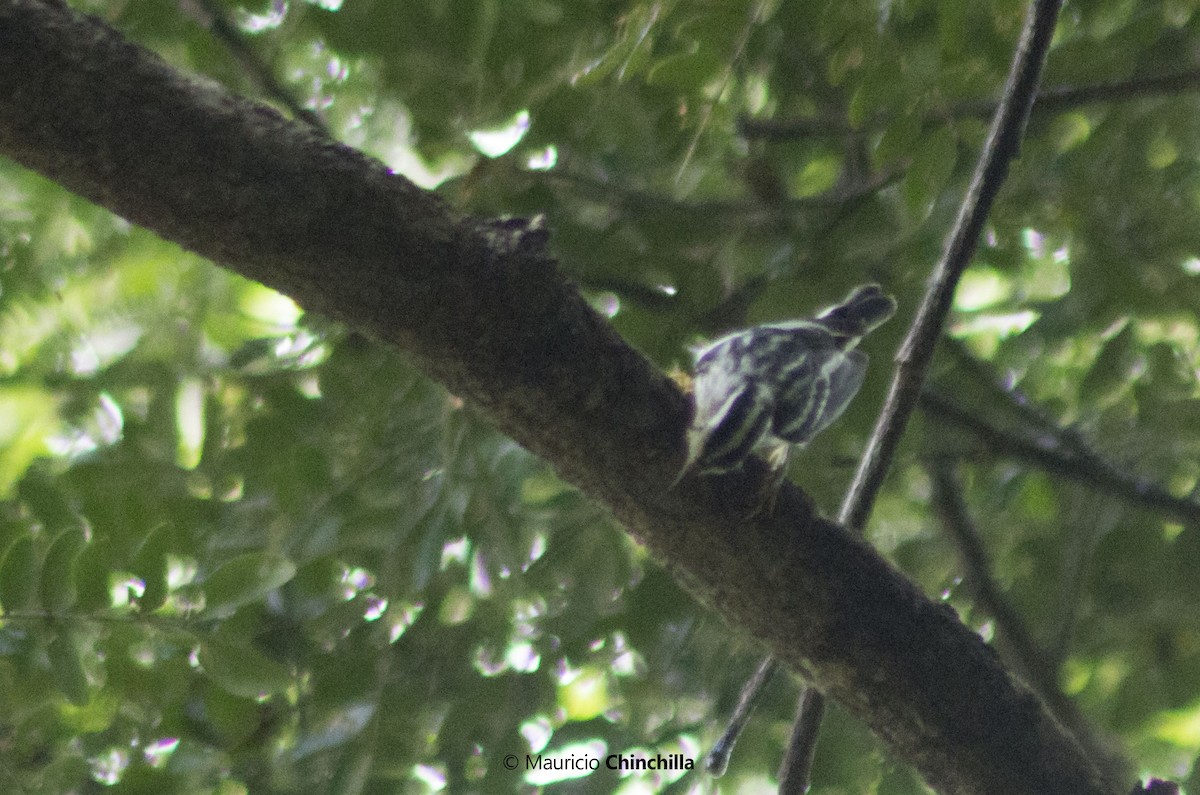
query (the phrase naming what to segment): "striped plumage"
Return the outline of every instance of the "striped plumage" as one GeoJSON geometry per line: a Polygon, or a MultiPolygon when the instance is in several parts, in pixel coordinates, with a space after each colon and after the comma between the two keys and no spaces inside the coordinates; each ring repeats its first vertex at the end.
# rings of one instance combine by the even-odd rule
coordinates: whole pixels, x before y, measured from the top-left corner
{"type": "Polygon", "coordinates": [[[863,335],[893,316],[897,304],[876,285],[864,285],[853,290],[842,303],[823,312],[814,319],[762,325],[729,334],[696,352],[697,359],[693,381],[696,412],[688,435],[688,458],[681,475],[693,468],[700,472],[722,472],[738,468],[757,446],[768,444],[777,447],[806,443],[838,418],[862,384],[869,357],[854,348],[863,335]]]}

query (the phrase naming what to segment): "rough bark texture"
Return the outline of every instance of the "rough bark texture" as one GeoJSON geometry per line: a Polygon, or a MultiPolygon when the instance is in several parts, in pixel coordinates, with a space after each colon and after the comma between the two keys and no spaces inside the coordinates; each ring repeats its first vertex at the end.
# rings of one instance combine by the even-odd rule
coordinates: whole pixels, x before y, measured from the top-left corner
{"type": "Polygon", "coordinates": [[[672,491],[666,489],[682,459],[687,401],[674,385],[620,338],[558,273],[544,250],[544,233],[518,222],[483,223],[462,216],[366,156],[203,80],[186,77],[97,21],[50,0],[0,0],[0,153],[166,238],[410,354],[431,376],[488,411],[502,430],[553,464],[563,477],[606,506],[697,596],[859,717],[942,793],[1114,793],[1128,789],[1102,780],[1032,694],[1002,668],[992,651],[945,606],[930,601],[867,546],[813,513],[806,497],[791,485],[782,492],[774,520],[738,522],[753,501],[762,468],[718,478],[688,479],[672,491]]]}

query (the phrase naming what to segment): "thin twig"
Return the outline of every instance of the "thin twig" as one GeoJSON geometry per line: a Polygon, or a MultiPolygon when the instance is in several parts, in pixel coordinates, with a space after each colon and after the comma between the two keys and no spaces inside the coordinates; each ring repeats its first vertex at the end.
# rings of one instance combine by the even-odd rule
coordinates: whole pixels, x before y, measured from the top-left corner
{"type": "Polygon", "coordinates": [[[1071,447],[1074,452],[1084,453],[1086,448],[1090,455],[1090,448],[1078,434],[1062,427],[1058,420],[1016,386],[1010,385],[991,363],[976,358],[961,341],[953,337],[943,337],[941,349],[953,357],[956,365],[966,371],[967,377],[974,383],[984,386],[1004,400],[1020,418],[1031,426],[1059,437],[1064,445],[1071,447]]]}
{"type": "Polygon", "coordinates": [[[739,736],[765,691],[766,685],[772,678],[777,668],[777,661],[769,655],[762,660],[752,677],[743,688],[736,706],[725,731],[705,759],[705,770],[715,778],[723,775],[727,767],[730,756],[739,736]]]}
{"type": "Polygon", "coordinates": [[[993,577],[991,563],[969,511],[952,461],[943,458],[929,462],[927,467],[932,483],[931,505],[956,548],[965,574],[965,581],[980,607],[992,616],[996,624],[999,644],[1007,652],[1006,656],[1060,720],[1072,733],[1088,755],[1115,777],[1125,776],[1130,764],[1100,738],[1074,702],[1064,695],[1059,685],[1057,667],[1034,639],[1020,615],[993,577]]]}
{"type": "Polygon", "coordinates": [[[922,410],[939,419],[947,420],[963,428],[984,442],[988,453],[1016,458],[1030,463],[1048,472],[1068,478],[1109,495],[1116,496],[1128,503],[1190,523],[1200,522],[1200,503],[1188,498],[1177,497],[1158,485],[1133,475],[1094,454],[1089,454],[1070,448],[1053,431],[1037,439],[1029,439],[1003,429],[965,409],[936,391],[927,388],[920,396],[922,410]]]}
{"type": "Polygon", "coordinates": [[[738,38],[732,55],[719,84],[716,88],[710,102],[706,104],[701,120],[680,164],[676,173],[675,182],[679,183],[699,144],[701,137],[711,118],[713,111],[733,74],[734,67],[743,54],[752,32],[760,22],[765,11],[766,3],[761,1],[752,8],[751,13],[738,38]]]}
{"type": "MultiPolygon", "coordinates": [[[[1036,114],[1059,113],[1089,104],[1121,102],[1151,97],[1164,96],[1200,91],[1200,68],[1168,75],[1104,82],[1080,86],[1063,86],[1044,90],[1038,94],[1031,110],[1036,114]]],[[[892,120],[891,116],[880,115],[870,118],[857,129],[845,117],[819,117],[776,120],[744,118],[738,122],[738,131],[746,139],[784,141],[815,137],[840,137],[885,128],[892,120]]],[[[997,110],[997,103],[990,100],[972,100],[957,103],[928,121],[929,125],[941,123],[947,119],[970,118],[987,118],[997,110]]]]}
{"type": "MultiPolygon", "coordinates": [[[[980,233],[1013,159],[1017,156],[1058,17],[1062,0],[1033,0],[1016,51],[1003,96],[947,244],[897,358],[891,388],[838,516],[839,522],[851,532],[862,533],[919,396],[950,308],[959,278],[973,257],[980,233]]],[[[804,761],[806,751],[810,760],[820,722],[803,718],[791,739],[798,751],[788,750],[784,762],[795,761],[798,767],[780,770],[780,792],[801,793],[808,791],[811,764],[804,761]]],[[[806,687],[801,711],[823,709],[823,696],[806,687]]]]}
{"type": "Polygon", "coordinates": [[[777,207],[765,207],[762,201],[739,198],[683,201],[661,193],[631,187],[566,169],[557,169],[543,172],[521,172],[525,176],[550,184],[555,184],[600,196],[608,203],[635,209],[665,210],[698,215],[722,215],[737,216],[739,225],[748,222],[765,223],[777,217],[781,212],[786,214],[816,209],[836,208],[875,194],[901,176],[900,172],[884,172],[858,185],[838,188],[819,195],[787,199],[777,207]]]}
{"type": "Polygon", "coordinates": [[[808,792],[816,748],[825,711],[825,698],[821,692],[810,686],[804,685],[799,695],[792,731],[779,771],[780,793],[808,792]]]}
{"type": "Polygon", "coordinates": [[[1058,690],[1055,668],[1041,651],[1016,610],[991,574],[991,562],[968,510],[953,460],[940,457],[926,465],[932,484],[930,504],[956,548],[970,589],[979,605],[994,619],[1005,644],[1011,648],[1014,661],[1030,683],[1043,694],[1051,694],[1058,690]]]}
{"type": "Polygon", "coordinates": [[[271,69],[263,63],[257,54],[231,20],[223,7],[215,0],[197,0],[206,17],[204,21],[217,39],[222,42],[245,72],[250,75],[264,94],[286,108],[294,118],[307,124],[325,135],[329,135],[329,130],[324,120],[316,113],[300,104],[278,80],[271,69]]]}
{"type": "MultiPolygon", "coordinates": [[[[1054,87],[1038,94],[1032,109],[1034,113],[1057,113],[1084,105],[1102,102],[1117,102],[1143,98],[1177,94],[1200,90],[1200,68],[1168,75],[1103,82],[1089,85],[1054,87]]],[[[987,116],[995,107],[994,103],[977,101],[973,103],[962,103],[958,108],[963,115],[987,116]]]]}
{"type": "Polygon", "coordinates": [[[905,341],[897,357],[897,366],[885,405],[845,501],[839,519],[850,530],[861,531],[870,512],[904,430],[916,406],[937,343],[950,310],[957,282],[974,255],[980,232],[1011,163],[1018,154],[1036,86],[1047,53],[1061,3],[1060,0],[1035,0],[1031,7],[1002,100],[946,247],[905,341]]]}

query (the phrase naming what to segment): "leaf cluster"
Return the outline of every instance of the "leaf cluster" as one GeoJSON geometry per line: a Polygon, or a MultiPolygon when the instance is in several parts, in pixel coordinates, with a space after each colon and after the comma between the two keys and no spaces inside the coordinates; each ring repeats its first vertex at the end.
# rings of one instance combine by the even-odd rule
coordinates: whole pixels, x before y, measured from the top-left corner
{"type": "MultiPolygon", "coordinates": [[[[91,779],[127,792],[348,791],[596,791],[716,787],[700,775],[619,777],[603,770],[575,782],[538,782],[498,764],[504,753],[677,751],[698,759],[755,663],[756,649],[697,606],[608,518],[404,360],[107,215],[7,163],[0,164],[0,717],[0,784],[15,791],[63,792],[91,779]]],[[[174,64],[268,101],[317,113],[333,136],[366,150],[476,215],[545,213],[560,264],[627,339],[665,369],[686,364],[686,344],[745,324],[803,316],[869,280],[898,295],[902,312],[865,345],[874,362],[863,392],[838,425],[794,460],[792,475],[832,513],[876,415],[894,352],[957,206],[1020,27],[1023,3],[582,2],[459,0],[164,4],[79,2],[174,64]]],[[[1200,36],[1200,19],[1188,4],[1104,2],[1066,7],[1044,80],[1047,89],[1113,85],[1078,102],[1035,107],[1029,135],[962,286],[932,386],[959,414],[926,403],[881,499],[868,537],[1007,654],[1006,627],[977,588],[985,576],[1011,604],[1062,696],[1072,699],[1103,746],[1141,771],[1176,777],[1196,765],[1200,698],[1200,528],[1191,509],[1200,476],[1200,250],[1196,95],[1187,89],[1140,94],[1137,81],[1187,71],[1200,36]],[[935,468],[950,467],[988,557],[988,571],[966,568],[936,506],[935,468]],[[1114,476],[1180,504],[1167,511],[1113,488],[1114,476]]],[[[814,792],[923,792],[915,776],[886,762],[866,732],[835,711],[818,753],[814,792]]],[[[727,787],[765,785],[788,733],[791,692],[778,683],[738,748],[727,787]]]]}

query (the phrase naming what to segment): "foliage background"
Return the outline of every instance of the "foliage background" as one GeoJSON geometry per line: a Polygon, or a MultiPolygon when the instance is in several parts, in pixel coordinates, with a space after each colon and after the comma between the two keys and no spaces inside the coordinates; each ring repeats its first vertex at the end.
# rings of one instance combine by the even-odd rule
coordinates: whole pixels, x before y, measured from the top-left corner
{"type": "MultiPolygon", "coordinates": [[[[557,783],[503,768],[503,754],[681,753],[696,760],[711,743],[757,656],[756,647],[694,604],[606,515],[397,356],[2,162],[0,166],[0,783],[11,792],[241,792],[768,791],[792,719],[793,689],[777,681],[740,744],[727,777],[598,773],[557,783]]],[[[739,325],[806,314],[870,279],[898,295],[901,314],[865,344],[875,366],[845,419],[794,460],[792,474],[828,513],[836,508],[875,416],[895,350],[952,218],[987,124],[977,105],[998,95],[1024,10],[1024,3],[577,2],[476,0],[156,3],[77,2],[176,65],[281,106],[291,100],[317,113],[334,137],[367,151],[473,214],[546,214],[561,265],[631,343],[665,368],[687,365],[687,344],[739,325]],[[757,129],[743,120],[807,120],[792,132],[757,129]]],[[[1046,88],[1102,86],[1086,98],[1036,107],[1029,136],[961,290],[933,383],[937,398],[911,431],[868,533],[874,544],[988,637],[1012,631],[974,591],[984,573],[962,565],[930,473],[950,471],[990,558],[988,570],[1059,686],[1135,772],[1200,783],[1200,529],[1198,525],[1200,232],[1196,226],[1200,17],[1190,2],[1067,4],[1047,69],[1046,88]],[[1167,91],[1147,79],[1182,74],[1167,91]]],[[[818,751],[814,793],[917,793],[925,789],[834,708],[818,751]]]]}

